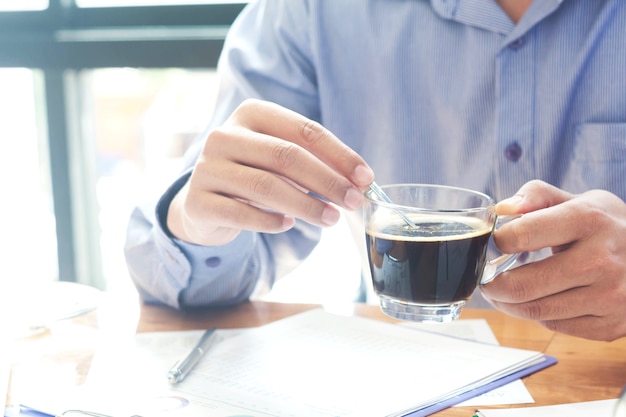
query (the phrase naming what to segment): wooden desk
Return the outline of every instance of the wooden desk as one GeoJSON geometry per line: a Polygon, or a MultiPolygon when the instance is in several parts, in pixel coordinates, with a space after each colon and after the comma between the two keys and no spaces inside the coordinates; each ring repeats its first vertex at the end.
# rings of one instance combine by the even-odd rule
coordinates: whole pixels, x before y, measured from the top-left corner
{"type": "MultiPolygon", "coordinates": [[[[59,323],[46,333],[20,341],[14,366],[10,394],[14,403],[23,390],[43,389],[51,383],[72,385],[83,383],[99,338],[127,330],[140,332],[201,329],[212,327],[231,328],[259,326],[318,306],[312,305],[251,302],[233,308],[200,310],[192,312],[183,312],[164,307],[141,305],[130,313],[119,312],[120,325],[109,318],[102,319],[103,312],[96,312],[78,319],[59,323]]],[[[541,351],[558,358],[559,364],[523,379],[537,405],[543,405],[616,398],[626,383],[626,338],[610,343],[588,341],[551,332],[533,322],[513,318],[493,310],[478,310],[466,309],[461,318],[486,318],[501,345],[541,351]]],[[[395,320],[385,317],[376,306],[358,304],[347,308],[354,314],[392,322],[395,320]]],[[[472,417],[474,407],[455,407],[436,413],[437,417],[472,417]]]]}

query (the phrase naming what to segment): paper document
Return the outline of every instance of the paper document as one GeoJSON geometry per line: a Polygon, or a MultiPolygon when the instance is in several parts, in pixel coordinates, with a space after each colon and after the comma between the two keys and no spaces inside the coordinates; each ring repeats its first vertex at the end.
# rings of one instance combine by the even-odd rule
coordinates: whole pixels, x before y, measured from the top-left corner
{"type": "Polygon", "coordinates": [[[176,390],[201,398],[209,398],[246,409],[261,411],[274,416],[401,416],[430,406],[486,384],[544,359],[541,353],[477,343],[427,332],[409,329],[369,319],[332,315],[320,309],[305,313],[246,332],[217,346],[176,390]]]}
{"type": "MultiPolygon", "coordinates": [[[[495,345],[499,345],[498,341],[486,320],[484,319],[463,319],[445,323],[428,323],[404,322],[400,324],[402,326],[429,331],[483,343],[487,343],[495,345]]],[[[491,390],[456,405],[461,406],[485,406],[511,404],[524,404],[533,403],[534,400],[521,379],[518,379],[505,385],[491,390]]]]}
{"type": "Polygon", "coordinates": [[[317,308],[264,326],[246,330],[216,343],[181,383],[169,387],[166,376],[169,367],[188,352],[203,332],[168,332],[167,342],[147,334],[139,334],[129,343],[116,342],[96,352],[87,381],[71,405],[66,402],[57,409],[80,408],[111,415],[245,417],[345,417],[420,416],[427,415],[490,389],[504,377],[519,378],[518,371],[531,372],[554,363],[553,359],[536,352],[479,343],[359,317],[338,316],[317,308]],[[157,346],[158,340],[167,343],[168,353],[164,354],[163,346],[157,346]]]}
{"type": "Polygon", "coordinates": [[[564,416],[571,417],[588,417],[592,416],[599,417],[612,417],[617,400],[601,400],[599,401],[594,401],[548,406],[519,408],[507,409],[481,410],[477,411],[477,416],[482,417],[560,417],[564,416]]]}

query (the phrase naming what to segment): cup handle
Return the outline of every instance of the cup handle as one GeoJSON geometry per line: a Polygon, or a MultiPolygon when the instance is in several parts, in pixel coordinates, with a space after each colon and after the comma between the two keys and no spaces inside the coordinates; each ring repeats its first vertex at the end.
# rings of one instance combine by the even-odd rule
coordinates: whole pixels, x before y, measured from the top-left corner
{"type": "Polygon", "coordinates": [[[520,255],[518,252],[514,254],[508,254],[502,255],[492,260],[487,261],[480,281],[480,285],[486,284],[492,281],[495,277],[501,273],[506,271],[512,267],[517,261],[520,255]]]}
{"type": "MultiPolygon", "coordinates": [[[[480,281],[480,285],[486,284],[492,281],[497,275],[510,269],[518,260],[520,256],[520,252],[513,254],[504,254],[492,260],[487,261],[480,281]]],[[[521,215],[514,215],[512,216],[498,216],[496,222],[496,229],[503,224],[521,217],[521,215]]]]}

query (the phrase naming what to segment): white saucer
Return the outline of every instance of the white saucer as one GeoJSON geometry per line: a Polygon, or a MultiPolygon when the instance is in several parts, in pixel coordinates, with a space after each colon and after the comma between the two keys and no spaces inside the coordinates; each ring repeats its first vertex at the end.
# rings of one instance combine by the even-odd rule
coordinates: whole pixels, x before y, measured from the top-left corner
{"type": "Polygon", "coordinates": [[[98,307],[103,293],[94,287],[78,283],[61,281],[55,281],[39,284],[32,284],[28,287],[14,288],[9,288],[11,309],[11,313],[17,336],[21,336],[25,332],[32,334],[43,330],[53,323],[58,321],[76,317],[94,310],[98,307]]]}

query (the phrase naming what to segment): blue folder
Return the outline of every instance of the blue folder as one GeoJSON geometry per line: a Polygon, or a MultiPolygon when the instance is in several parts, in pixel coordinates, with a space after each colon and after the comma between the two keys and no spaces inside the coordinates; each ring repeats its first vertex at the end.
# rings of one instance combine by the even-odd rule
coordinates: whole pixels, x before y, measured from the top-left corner
{"type": "Polygon", "coordinates": [[[456,396],[418,410],[407,413],[403,417],[423,417],[428,416],[434,413],[453,406],[490,391],[494,389],[512,382],[516,380],[527,376],[557,363],[557,359],[555,357],[544,355],[544,360],[517,372],[504,377],[479,387],[473,390],[468,391],[456,396]]]}

